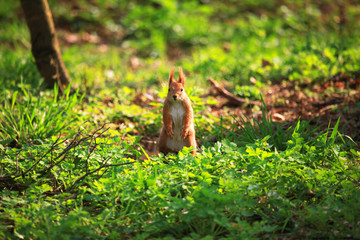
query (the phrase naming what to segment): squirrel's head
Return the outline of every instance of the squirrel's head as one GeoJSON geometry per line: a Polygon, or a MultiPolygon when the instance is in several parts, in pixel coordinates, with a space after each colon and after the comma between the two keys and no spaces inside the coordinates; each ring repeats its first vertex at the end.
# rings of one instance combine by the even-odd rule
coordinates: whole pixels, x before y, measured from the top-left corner
{"type": "Polygon", "coordinates": [[[179,67],[179,77],[178,81],[175,81],[173,77],[175,68],[172,69],[170,73],[169,79],[169,83],[168,98],[170,101],[183,101],[187,96],[185,90],[184,83],[185,85],[185,77],[183,71],[181,67],[179,67]]]}

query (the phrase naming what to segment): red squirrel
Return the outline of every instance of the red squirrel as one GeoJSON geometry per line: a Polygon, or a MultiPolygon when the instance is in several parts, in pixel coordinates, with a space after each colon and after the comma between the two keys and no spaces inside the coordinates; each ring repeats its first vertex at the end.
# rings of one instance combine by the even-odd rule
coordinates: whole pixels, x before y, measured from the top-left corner
{"type": "Polygon", "coordinates": [[[164,103],[163,112],[163,123],[164,125],[161,130],[159,141],[159,151],[165,154],[172,153],[178,153],[184,146],[193,148],[192,154],[195,155],[197,146],[196,142],[194,124],[194,114],[190,99],[186,94],[184,85],[185,83],[185,77],[182,68],[179,66],[179,77],[178,81],[174,81],[174,68],[171,70],[169,78],[169,88],[167,96],[164,103]]]}

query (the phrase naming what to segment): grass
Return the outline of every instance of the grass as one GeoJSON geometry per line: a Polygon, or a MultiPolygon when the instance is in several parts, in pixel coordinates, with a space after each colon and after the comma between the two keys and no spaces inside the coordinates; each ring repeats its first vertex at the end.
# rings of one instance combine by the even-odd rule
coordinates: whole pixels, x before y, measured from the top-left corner
{"type": "Polygon", "coordinates": [[[73,94],[70,98],[70,87],[68,87],[62,97],[58,96],[58,87],[54,86],[53,99],[50,101],[45,101],[38,97],[37,99],[30,95],[24,88],[22,89],[23,101],[17,99],[19,91],[15,91],[11,97],[11,101],[4,100],[4,106],[0,107],[2,114],[0,117],[0,135],[4,142],[2,143],[10,143],[21,144],[27,142],[36,142],[41,143],[43,138],[44,139],[50,138],[59,134],[67,128],[71,128],[71,124],[68,124],[75,120],[75,114],[73,110],[74,106],[82,99],[78,99],[78,93],[73,94]],[[63,99],[63,100],[58,101],[58,97],[63,99]]]}
{"type": "MultiPolygon", "coordinates": [[[[340,24],[338,5],[328,2],[321,6],[312,1],[283,1],[280,6],[277,1],[188,1],[184,2],[156,1],[137,3],[130,1],[102,0],[58,3],[49,0],[57,26],[65,63],[71,75],[74,95],[68,90],[61,98],[56,90],[45,90],[31,54],[26,26],[21,15],[17,13],[20,4],[0,0],[0,58],[0,110],[0,238],[13,239],[203,239],[360,238],[359,169],[360,152],[350,132],[342,133],[344,115],[324,127],[318,122],[297,117],[297,121],[274,122],[271,113],[275,106],[265,106],[266,93],[272,84],[292,83],[295,89],[322,100],[335,95],[351,97],[354,89],[327,88],[324,92],[313,92],[313,86],[322,86],[339,71],[354,77],[359,68],[359,48],[357,42],[359,8],[346,2],[347,21],[340,24]],[[187,147],[177,155],[150,155],[144,160],[144,149],[150,153],[161,126],[162,99],[166,96],[169,70],[174,65],[182,65],[187,77],[186,88],[194,106],[196,130],[200,151],[193,157],[187,147]],[[220,81],[237,96],[254,100],[263,100],[263,106],[220,107],[221,99],[207,95],[207,77],[220,81]],[[74,45],[67,41],[69,30],[81,38],[74,45]],[[93,42],[86,40],[90,33],[100,39],[93,42]],[[326,12],[324,6],[334,10],[326,12]]],[[[360,106],[355,98],[346,106],[356,113],[360,106]]],[[[290,96],[277,102],[294,101],[290,96]]]]}
{"type": "MultiPolygon", "coordinates": [[[[127,155],[139,155],[132,147],[136,140],[131,145],[124,142],[115,145],[118,139],[107,139],[90,142],[86,141],[70,151],[62,164],[54,167],[52,173],[57,183],[50,179],[37,180],[43,168],[37,167],[39,174],[28,174],[19,178],[18,182],[35,182],[24,191],[25,197],[13,191],[3,190],[2,208],[6,217],[14,220],[18,234],[29,237],[51,238],[60,233],[65,236],[101,238],[102,233],[114,239],[124,234],[138,238],[168,236],[179,238],[186,236],[197,238],[208,235],[214,237],[227,236],[231,238],[247,237],[256,238],[261,236],[273,237],[280,235],[288,236],[339,237],[358,236],[358,220],[354,212],[358,211],[357,203],[359,170],[348,166],[350,162],[356,163],[356,156],[343,149],[343,145],[338,140],[337,125],[330,136],[327,132],[314,139],[315,144],[308,145],[295,129],[285,151],[273,151],[266,138],[259,140],[252,144],[239,146],[225,138],[211,147],[205,149],[195,157],[183,154],[167,157],[168,164],[163,164],[162,157],[153,157],[151,161],[136,162],[129,166],[114,166],[129,161],[127,155]],[[104,162],[115,165],[104,168],[80,181],[75,180],[100,167],[104,162]],[[62,183],[72,190],[58,193],[54,196],[50,191],[62,183]],[[89,151],[93,145],[97,142],[96,151],[89,151]],[[38,219],[35,227],[34,222],[26,219],[38,219]],[[343,219],[334,223],[329,219],[343,219]],[[23,206],[29,206],[25,212],[23,206]]],[[[42,164],[50,164],[51,156],[55,156],[65,148],[58,145],[45,157],[34,154],[35,149],[40,153],[42,148],[49,149],[51,144],[20,150],[18,169],[24,169],[25,164],[30,165],[40,158],[49,159],[42,164]],[[32,163],[22,158],[25,156],[34,156],[32,163]]],[[[12,150],[7,149],[5,155],[4,164],[11,160],[12,150]]]]}

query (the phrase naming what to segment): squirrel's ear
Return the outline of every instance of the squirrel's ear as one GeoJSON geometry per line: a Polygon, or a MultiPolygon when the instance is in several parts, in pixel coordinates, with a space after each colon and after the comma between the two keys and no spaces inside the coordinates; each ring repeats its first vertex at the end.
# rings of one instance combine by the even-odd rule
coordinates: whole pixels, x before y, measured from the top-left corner
{"type": "Polygon", "coordinates": [[[169,78],[169,87],[173,81],[174,83],[174,76],[173,78],[175,68],[173,67],[170,73],[169,78]]]}
{"type": "Polygon", "coordinates": [[[178,82],[183,84],[184,86],[185,82],[185,76],[181,67],[179,67],[179,78],[178,82]]]}

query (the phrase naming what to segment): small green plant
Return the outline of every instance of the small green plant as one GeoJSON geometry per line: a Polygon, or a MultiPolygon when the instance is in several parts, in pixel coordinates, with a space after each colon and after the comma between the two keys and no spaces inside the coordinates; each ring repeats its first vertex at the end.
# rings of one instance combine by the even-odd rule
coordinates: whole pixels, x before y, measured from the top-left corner
{"type": "Polygon", "coordinates": [[[246,85],[240,86],[241,85],[236,85],[234,94],[235,93],[238,96],[245,98],[251,99],[254,100],[260,100],[261,98],[261,93],[259,87],[260,86],[250,86],[246,85]]]}
{"type": "Polygon", "coordinates": [[[310,122],[298,120],[295,127],[291,126],[287,128],[283,127],[277,122],[272,121],[272,117],[268,112],[265,104],[262,100],[262,104],[261,119],[259,120],[254,117],[250,118],[245,116],[246,117],[239,117],[239,119],[234,118],[236,123],[237,124],[233,124],[233,128],[235,131],[228,132],[229,137],[234,140],[240,144],[244,145],[249,143],[253,143],[266,137],[269,137],[268,143],[273,147],[278,150],[283,150],[287,147],[287,143],[295,133],[301,133],[302,137],[308,141],[312,141],[312,136],[314,136],[314,133],[318,131],[318,127],[312,128],[310,126],[310,122]]]}

